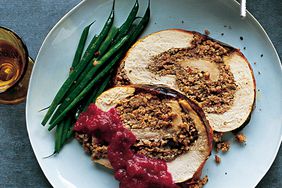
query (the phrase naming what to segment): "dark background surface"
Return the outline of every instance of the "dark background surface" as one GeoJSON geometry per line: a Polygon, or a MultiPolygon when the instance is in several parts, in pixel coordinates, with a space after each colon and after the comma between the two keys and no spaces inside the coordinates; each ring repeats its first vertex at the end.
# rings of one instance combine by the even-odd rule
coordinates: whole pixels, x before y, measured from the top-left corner
{"type": "MultiPolygon", "coordinates": [[[[0,187],[51,187],[41,170],[37,162],[31,147],[26,130],[25,115],[25,103],[12,106],[4,105],[0,105],[0,187]]],[[[47,34],[60,18],[79,2],[79,0],[34,0],[30,1],[20,0],[0,0],[0,25],[10,28],[20,35],[24,40],[28,47],[31,58],[35,58],[44,39],[47,34]]],[[[273,42],[278,52],[280,57],[282,57],[282,0],[248,0],[247,8],[258,20],[265,29],[273,42]]],[[[261,181],[257,187],[260,188],[278,188],[282,187],[282,151],[281,148],[271,168],[266,175],[261,181]]]]}

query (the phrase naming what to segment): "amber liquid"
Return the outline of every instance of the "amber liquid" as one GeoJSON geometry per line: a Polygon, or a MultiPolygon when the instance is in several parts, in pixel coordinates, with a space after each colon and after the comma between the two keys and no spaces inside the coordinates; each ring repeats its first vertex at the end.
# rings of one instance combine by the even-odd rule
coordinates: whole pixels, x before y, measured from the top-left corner
{"type": "Polygon", "coordinates": [[[17,49],[7,42],[6,41],[0,40],[0,92],[4,92],[5,91],[12,86],[17,82],[20,76],[23,67],[23,63],[20,55],[17,49]]]}

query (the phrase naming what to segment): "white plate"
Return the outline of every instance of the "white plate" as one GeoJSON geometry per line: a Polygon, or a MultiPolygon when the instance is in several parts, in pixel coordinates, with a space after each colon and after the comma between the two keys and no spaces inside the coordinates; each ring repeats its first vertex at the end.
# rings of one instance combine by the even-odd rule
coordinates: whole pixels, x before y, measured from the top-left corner
{"type": "MultiPolygon", "coordinates": [[[[169,28],[180,28],[202,32],[207,28],[211,33],[211,37],[215,38],[241,49],[252,65],[256,79],[258,88],[256,106],[249,124],[243,131],[246,135],[248,140],[246,146],[242,147],[237,144],[233,143],[230,151],[223,156],[221,165],[216,165],[212,155],[209,159],[203,173],[209,175],[209,181],[205,188],[215,187],[219,188],[232,187],[236,188],[241,187],[248,188],[255,187],[270,167],[276,155],[280,145],[282,128],[281,123],[281,95],[282,78],[280,60],[268,36],[253,16],[248,13],[245,20],[240,19],[240,11],[239,6],[234,0],[179,0],[175,1],[167,0],[152,0],[151,5],[152,14],[150,23],[143,35],[156,31],[169,28]],[[239,40],[241,35],[244,40],[239,40]]],[[[59,21],[46,38],[38,54],[33,71],[28,93],[26,109],[27,128],[33,149],[39,163],[44,173],[52,185],[57,188],[67,187],[90,188],[96,187],[105,188],[118,187],[118,184],[110,172],[101,167],[93,165],[89,156],[85,154],[82,148],[77,141],[73,141],[65,147],[59,155],[46,159],[42,158],[49,155],[53,152],[54,142],[54,136],[48,132],[46,127],[42,127],[40,123],[45,112],[39,113],[38,110],[48,106],[51,102],[55,94],[67,76],[69,67],[71,62],[83,27],[96,19],[91,35],[100,31],[109,13],[112,2],[103,0],[89,0],[83,1],[59,21]]],[[[124,20],[135,1],[131,0],[116,0],[116,16],[118,25],[124,20]]],[[[142,16],[146,5],[147,1],[140,1],[142,6],[140,11],[142,16]]]]}

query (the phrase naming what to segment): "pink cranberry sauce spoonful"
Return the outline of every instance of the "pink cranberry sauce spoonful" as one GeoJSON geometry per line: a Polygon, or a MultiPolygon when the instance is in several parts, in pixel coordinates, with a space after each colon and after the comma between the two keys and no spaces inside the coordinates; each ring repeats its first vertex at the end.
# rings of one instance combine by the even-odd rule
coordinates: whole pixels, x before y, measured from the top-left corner
{"type": "Polygon", "coordinates": [[[171,175],[167,170],[167,166],[165,162],[161,160],[149,158],[143,155],[133,153],[130,148],[136,141],[135,135],[129,130],[124,127],[114,107],[107,112],[105,112],[98,108],[95,104],[91,104],[88,108],[86,112],[81,113],[73,129],[78,132],[88,134],[97,138],[99,142],[106,142],[109,144],[108,149],[108,158],[115,172],[115,177],[120,183],[120,188],[175,188],[177,187],[173,182],[171,175]]]}

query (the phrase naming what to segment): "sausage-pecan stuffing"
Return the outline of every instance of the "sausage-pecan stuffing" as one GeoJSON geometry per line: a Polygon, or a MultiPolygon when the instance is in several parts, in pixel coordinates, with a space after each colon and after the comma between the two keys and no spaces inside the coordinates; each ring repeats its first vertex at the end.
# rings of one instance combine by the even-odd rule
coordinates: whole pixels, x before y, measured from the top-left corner
{"type": "Polygon", "coordinates": [[[187,182],[185,182],[178,185],[182,188],[203,188],[206,183],[207,185],[208,180],[208,176],[205,176],[201,179],[195,180],[193,179],[187,182]]]}
{"type": "Polygon", "coordinates": [[[217,155],[215,155],[215,162],[218,164],[222,163],[221,162],[221,158],[217,155]]]}
{"type": "MultiPolygon", "coordinates": [[[[159,98],[158,96],[147,93],[139,93],[122,100],[116,107],[124,126],[132,131],[137,138],[137,142],[133,145],[132,150],[137,153],[145,155],[149,157],[170,161],[182,154],[187,152],[191,146],[198,138],[198,132],[193,120],[187,113],[183,111],[182,107],[179,104],[180,112],[175,112],[169,104],[174,101],[177,105],[179,101],[165,98],[159,98]],[[174,123],[177,118],[178,123],[174,123]]],[[[106,158],[107,154],[107,143],[98,143],[96,139],[84,138],[85,136],[80,135],[83,139],[83,144],[87,151],[91,150],[92,158],[95,159],[106,158]]]]}
{"type": "Polygon", "coordinates": [[[204,38],[195,34],[194,39],[192,43],[192,47],[186,48],[173,48],[166,51],[153,57],[148,67],[149,71],[161,76],[172,75],[176,75],[176,83],[179,90],[191,98],[197,101],[203,108],[205,112],[214,113],[224,113],[232,106],[237,86],[236,86],[234,78],[229,66],[224,63],[223,58],[230,53],[230,49],[221,45],[218,43],[208,39],[204,39],[204,38]],[[191,59],[196,60],[201,59],[206,61],[206,63],[214,64],[219,73],[218,77],[215,81],[210,78],[211,72],[202,70],[188,65],[187,67],[181,65],[181,62],[191,59]]]}
{"type": "Polygon", "coordinates": [[[240,133],[236,134],[235,138],[237,142],[241,144],[246,142],[246,137],[243,133],[240,133]]]}
{"type": "Polygon", "coordinates": [[[224,141],[216,143],[215,148],[216,146],[216,150],[217,152],[221,150],[221,151],[225,153],[225,152],[229,151],[230,147],[230,143],[227,141],[224,141]]]}

